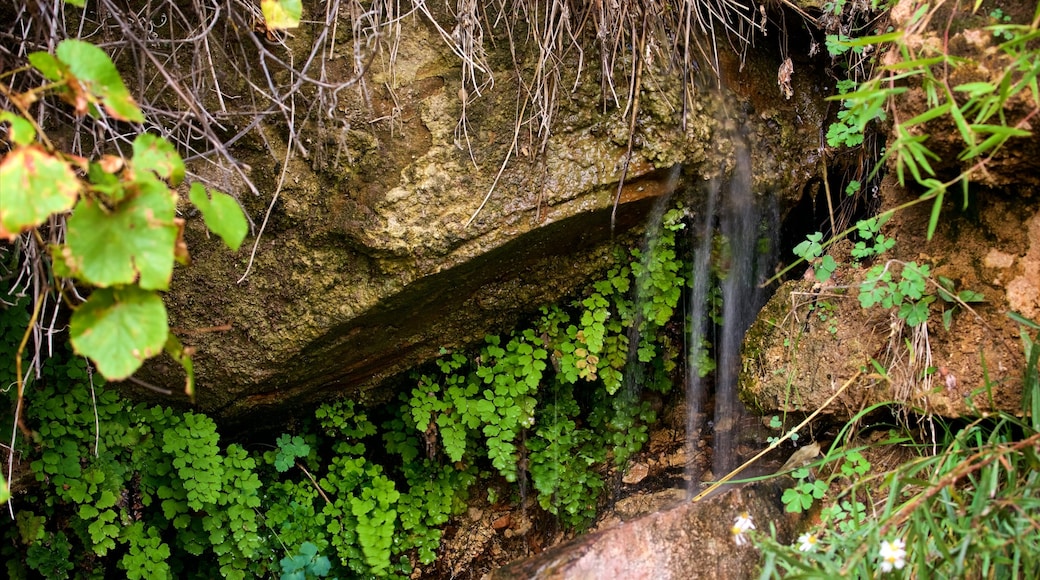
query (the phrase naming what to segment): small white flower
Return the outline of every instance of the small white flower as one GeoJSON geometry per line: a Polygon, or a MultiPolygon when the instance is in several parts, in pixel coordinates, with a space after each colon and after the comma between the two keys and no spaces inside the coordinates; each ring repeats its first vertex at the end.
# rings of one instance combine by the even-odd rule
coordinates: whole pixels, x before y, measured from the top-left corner
{"type": "Polygon", "coordinates": [[[752,518],[747,512],[742,512],[736,519],[733,527],[739,529],[742,533],[747,531],[755,528],[752,518]]]}
{"type": "Polygon", "coordinates": [[[904,541],[900,538],[893,541],[883,541],[880,548],[881,568],[882,572],[890,572],[893,568],[902,569],[905,565],[905,558],[906,554],[904,541]]]}
{"type": "Polygon", "coordinates": [[[750,515],[746,512],[742,512],[736,519],[734,524],[731,529],[731,534],[733,535],[735,543],[739,546],[745,545],[749,542],[744,533],[755,528],[755,526],[750,515]]]}
{"type": "Polygon", "coordinates": [[[805,533],[798,538],[798,551],[805,552],[814,551],[819,539],[815,534],[805,533]]]}

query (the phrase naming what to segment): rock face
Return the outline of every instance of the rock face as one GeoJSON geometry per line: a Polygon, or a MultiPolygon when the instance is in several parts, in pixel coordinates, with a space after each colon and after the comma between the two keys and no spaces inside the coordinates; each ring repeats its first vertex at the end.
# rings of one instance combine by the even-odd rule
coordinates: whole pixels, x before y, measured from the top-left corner
{"type": "MultiPolygon", "coordinates": [[[[852,264],[849,241],[834,245],[829,252],[841,264],[829,281],[819,285],[808,271],[803,281],[789,282],[778,291],[746,336],[742,398],[754,408],[814,411],[861,367],[866,375],[825,411],[845,420],[873,404],[891,401],[905,403],[909,409],[955,417],[996,410],[1021,413],[1022,373],[1026,363],[1020,338],[1023,328],[1012,316],[1040,321],[1040,141],[1033,136],[1013,140],[983,156],[964,156],[967,146],[951,115],[940,115],[910,129],[935,155],[932,163],[936,179],[954,184],[959,175],[968,175],[970,184],[963,198],[959,184],[949,190],[931,240],[926,239],[933,202],[913,204],[924,192],[922,188],[902,187],[893,174],[882,180],[875,196],[882,212],[899,208],[881,232],[896,242],[892,250],[858,265],[852,264]],[[894,308],[861,308],[858,291],[872,265],[887,268],[896,280],[907,262],[929,267],[926,291],[934,296],[926,322],[911,328],[894,308]],[[957,293],[967,291],[981,294],[984,302],[959,303],[939,288],[945,282],[957,293]],[[884,370],[885,378],[874,372],[873,359],[884,370]]],[[[915,3],[901,1],[891,12],[892,24],[906,31],[903,41],[915,51],[951,54],[959,59],[945,80],[951,87],[974,83],[999,85],[1005,73],[1018,67],[1006,52],[995,47],[994,35],[980,28],[988,24],[985,16],[940,5],[924,19],[914,19],[915,3]]],[[[1002,114],[1008,127],[1035,128],[1036,95],[1022,91],[1003,102],[1002,114]]],[[[930,109],[923,84],[915,78],[907,82],[907,91],[893,101],[892,118],[907,120],[923,115],[930,109]]],[[[1024,22],[1033,17],[1032,9],[1024,6],[1013,18],[1024,22]]],[[[899,59],[894,49],[882,59],[889,64],[899,59]]]]}
{"type": "MultiPolygon", "coordinates": [[[[954,209],[941,222],[931,242],[924,239],[931,207],[923,205],[898,213],[885,231],[893,235],[897,245],[881,260],[897,272],[904,261],[930,265],[933,279],[946,278],[954,282],[956,291],[969,290],[983,294],[985,302],[962,305],[936,298],[927,323],[912,329],[892,309],[862,307],[857,297],[868,268],[842,265],[823,286],[812,279],[788,282],[776,292],[746,336],[741,396],[752,408],[813,412],[862,366],[872,371],[872,358],[886,369],[889,382],[874,374],[846,390],[825,412],[844,420],[876,402],[901,401],[915,409],[953,417],[1000,409],[1014,413],[1020,412],[1024,355],[1019,339],[1021,327],[1006,314],[1012,311],[1034,320],[1040,315],[1038,286],[1040,262],[1040,200],[1036,196],[1015,198],[991,192],[972,199],[972,211],[959,215],[954,209]],[[949,328],[943,323],[943,311],[950,311],[949,328]]],[[[888,179],[881,188],[886,207],[895,207],[917,197],[888,179]]],[[[848,258],[849,242],[834,246],[833,255],[848,258]]]]}
{"type": "MultiPolygon", "coordinates": [[[[461,65],[427,20],[404,19],[392,72],[377,58],[365,74],[367,93],[350,96],[343,92],[337,117],[298,132],[309,157],[286,155],[285,127],[261,125],[257,137],[237,143],[236,155],[249,163],[262,195],[241,197],[258,227],[270,205],[271,214],[248,271],[252,239],[234,256],[203,237],[200,218],[189,219],[187,234],[195,265],[178,272],[168,299],[172,324],[195,354],[199,407],[228,421],[247,421],[343,394],[362,400],[388,396],[371,390],[379,381],[436,355],[440,349],[475,341],[541,305],[569,294],[603,269],[612,243],[635,237],[654,200],[678,190],[693,197],[707,179],[724,178],[732,165],[732,135],[744,134],[755,157],[754,191],[778,195],[782,208],[789,208],[818,173],[819,129],[825,116],[827,87],[813,75],[813,62],[798,63],[791,100],[784,99],[775,81],[780,61],[767,38],[751,49],[741,72],[734,56],[722,54],[722,68],[732,89],[717,91],[710,72],[684,86],[683,76],[661,61],[646,63],[631,155],[612,230],[611,212],[628,151],[631,110],[603,105],[599,70],[561,65],[560,89],[551,128],[538,136],[517,121],[517,95],[528,89],[517,84],[538,48],[521,41],[512,47],[500,30],[497,44],[484,46],[497,83],[478,96],[461,84],[461,65]]],[[[181,382],[179,369],[160,361],[147,367],[142,378],[177,391],[181,382]]],[[[330,73],[348,77],[345,61],[329,61],[330,73]]],[[[307,30],[301,29],[291,42],[307,44],[307,30]]],[[[619,69],[615,82],[624,87],[628,74],[619,69]]]]}
{"type": "Polygon", "coordinates": [[[779,543],[790,543],[798,520],[783,512],[780,499],[783,490],[779,479],[730,490],[718,496],[710,496],[698,503],[684,502],[606,530],[582,536],[569,543],[548,550],[532,558],[508,565],[490,574],[489,580],[550,579],[594,579],[611,578],[639,580],[682,580],[694,578],[740,579],[753,577],[760,557],[751,545],[737,545],[730,529],[737,517],[744,513],[749,514],[759,531],[775,524],[779,543]]]}

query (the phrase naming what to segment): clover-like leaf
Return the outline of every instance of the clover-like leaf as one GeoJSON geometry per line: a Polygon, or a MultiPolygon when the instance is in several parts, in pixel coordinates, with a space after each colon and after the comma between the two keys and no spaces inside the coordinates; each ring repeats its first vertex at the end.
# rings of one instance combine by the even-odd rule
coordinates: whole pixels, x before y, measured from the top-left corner
{"type": "Polygon", "coordinates": [[[191,202],[201,211],[206,226],[221,238],[232,251],[237,251],[248,232],[248,224],[238,202],[231,196],[215,190],[210,190],[212,198],[207,197],[205,188],[197,182],[192,184],[189,195],[191,202]]]}
{"type": "Polygon", "coordinates": [[[141,288],[164,290],[169,286],[180,229],[175,219],[175,200],[163,183],[152,178],[135,183],[139,189],[138,193],[111,210],[105,210],[98,202],[86,197],[82,198],[68,221],[66,263],[77,277],[100,287],[106,287],[137,282],[141,288]]]}
{"type": "Polygon", "coordinates": [[[75,203],[82,185],[68,164],[36,146],[16,148],[5,156],[0,163],[0,239],[12,240],[23,231],[41,225],[50,215],[70,210],[75,203]]]}
{"type": "Polygon", "coordinates": [[[121,380],[131,375],[142,365],[143,361],[161,352],[169,334],[166,309],[158,293],[131,286],[119,288],[104,288],[96,290],[73,314],[70,323],[70,338],[75,352],[93,360],[101,374],[110,380],[121,380]]]}

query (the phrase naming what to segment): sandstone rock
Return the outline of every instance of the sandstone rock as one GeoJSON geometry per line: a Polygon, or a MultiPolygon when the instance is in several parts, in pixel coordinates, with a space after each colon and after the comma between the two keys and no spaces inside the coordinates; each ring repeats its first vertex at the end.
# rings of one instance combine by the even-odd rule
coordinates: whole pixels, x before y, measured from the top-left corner
{"type": "Polygon", "coordinates": [[[753,547],[736,545],[731,530],[736,517],[743,512],[750,514],[758,530],[768,530],[771,523],[776,525],[778,542],[792,542],[798,520],[783,513],[780,500],[783,490],[778,479],[733,489],[697,503],[686,501],[667,509],[621,524],[616,527],[585,535],[563,545],[552,548],[532,558],[513,563],[491,573],[488,580],[553,579],[593,579],[614,578],[630,580],[683,580],[695,578],[740,579],[753,577],[760,558],[753,547]]]}
{"type": "MultiPolygon", "coordinates": [[[[337,118],[301,133],[309,158],[286,154],[284,127],[261,125],[262,140],[253,136],[236,144],[235,154],[249,164],[262,195],[241,197],[257,226],[274,207],[245,279],[252,237],[235,256],[205,238],[199,216],[189,218],[186,235],[195,259],[191,267],[178,271],[167,299],[172,324],[196,355],[197,406],[232,426],[259,428],[295,409],[343,395],[368,403],[393,396],[376,388],[383,380],[436,356],[440,350],[470,344],[513,323],[522,315],[573,292],[603,270],[613,243],[636,238],[654,200],[678,190],[694,199],[707,179],[725,176],[733,167],[730,135],[739,130],[749,141],[756,167],[751,181],[757,194],[776,194],[787,209],[819,171],[819,134],[827,109],[828,84],[817,81],[814,61],[799,62],[793,81],[794,97],[787,101],[774,86],[779,59],[767,40],[750,51],[742,72],[735,57],[724,50],[722,65],[732,88],[717,94],[710,72],[690,92],[664,61],[649,64],[643,82],[636,138],[615,221],[610,217],[627,148],[629,120],[623,107],[603,106],[599,70],[564,66],[558,108],[543,144],[523,130],[516,140],[516,62],[506,39],[484,45],[497,82],[479,95],[461,90],[461,66],[436,31],[417,19],[404,19],[393,73],[377,58],[368,71],[365,95],[341,92],[337,118]]],[[[140,377],[175,392],[181,390],[182,372],[169,361],[155,361],[140,377]]],[[[349,79],[348,58],[326,64],[332,73],[349,79]]],[[[218,184],[228,180],[203,164],[193,169],[218,184]]],[[[305,48],[313,30],[301,28],[289,41],[305,48]]],[[[537,47],[519,43],[515,59],[534,58],[537,47]]]]}

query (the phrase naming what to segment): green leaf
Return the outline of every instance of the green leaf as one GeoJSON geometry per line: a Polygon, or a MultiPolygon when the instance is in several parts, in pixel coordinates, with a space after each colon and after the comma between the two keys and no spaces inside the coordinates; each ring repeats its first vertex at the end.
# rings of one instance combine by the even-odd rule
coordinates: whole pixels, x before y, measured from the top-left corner
{"type": "Polygon", "coordinates": [[[119,288],[103,288],[94,291],[86,302],[73,313],[70,323],[70,339],[76,353],[92,359],[101,373],[109,380],[121,380],[133,374],[145,360],[161,352],[168,335],[167,313],[161,298],[156,292],[147,291],[134,286],[119,288]]]}
{"type": "Polygon", "coordinates": [[[186,374],[185,385],[185,393],[193,403],[194,402],[195,390],[195,379],[194,375],[193,362],[191,358],[191,350],[185,349],[180,341],[174,334],[170,333],[164,347],[165,352],[181,365],[186,374]]]}
{"type": "Polygon", "coordinates": [[[233,251],[237,251],[241,245],[248,231],[248,224],[242,211],[237,201],[229,195],[211,189],[212,199],[207,197],[206,189],[198,182],[192,184],[189,196],[190,200],[202,213],[206,226],[223,239],[226,245],[233,251]]]}
{"type": "Polygon", "coordinates": [[[963,290],[958,293],[957,297],[964,302],[968,303],[977,302],[985,302],[985,296],[981,293],[970,290],[963,290]]]}
{"type": "Polygon", "coordinates": [[[972,98],[988,94],[993,92],[997,89],[993,84],[986,82],[969,82],[953,87],[953,91],[966,92],[972,98]]]}
{"type": "Polygon", "coordinates": [[[157,174],[160,178],[169,179],[171,185],[176,186],[183,180],[185,172],[184,163],[172,144],[165,139],[148,133],[142,133],[135,138],[133,145],[133,156],[132,165],[135,170],[152,171],[157,174]]]}
{"type": "Polygon", "coordinates": [[[177,241],[180,234],[180,228],[174,218],[175,210],[174,197],[164,184],[154,179],[134,183],[140,188],[137,194],[109,211],[91,198],[82,198],[69,219],[67,236],[68,250],[67,263],[77,277],[101,287],[106,287],[137,282],[144,289],[167,290],[171,278],[177,241]]]}
{"type": "Polygon", "coordinates": [[[825,282],[829,280],[834,271],[837,267],[837,264],[834,258],[829,254],[824,256],[815,271],[815,276],[818,282],[825,282]]]}
{"type": "Polygon", "coordinates": [[[0,114],[0,123],[7,122],[11,125],[9,131],[9,135],[11,142],[18,146],[24,147],[32,144],[36,137],[36,132],[32,124],[25,118],[10,111],[2,111],[0,114]]]}
{"type": "Polygon", "coordinates": [[[951,104],[948,102],[937,107],[931,108],[927,110],[923,113],[912,118],[904,122],[902,126],[912,126],[918,124],[925,123],[946,113],[950,110],[951,104]]]}
{"type": "Polygon", "coordinates": [[[73,207],[82,186],[72,169],[65,163],[36,146],[16,148],[5,156],[0,163],[0,239],[13,240],[23,231],[44,223],[50,215],[66,211],[73,207]]]}
{"type": "Polygon", "coordinates": [[[261,8],[268,31],[273,30],[292,28],[298,27],[302,14],[302,4],[301,0],[261,0],[261,8]]]}
{"type": "Polygon", "coordinates": [[[100,103],[110,115],[121,120],[140,123],[144,121],[144,116],[130,95],[115,66],[103,50],[91,43],[75,39],[64,39],[58,45],[55,52],[57,57],[93,99],[100,103]]]}
{"type": "Polygon", "coordinates": [[[65,67],[51,54],[44,52],[33,52],[28,55],[29,62],[47,79],[54,82],[60,81],[64,77],[65,71],[65,67]]]}
{"type": "Polygon", "coordinates": [[[946,190],[944,184],[935,179],[929,178],[922,181],[922,185],[928,185],[932,188],[922,197],[926,197],[934,192],[935,198],[931,211],[926,235],[926,239],[930,241],[935,233],[938,223],[946,190]]]}

